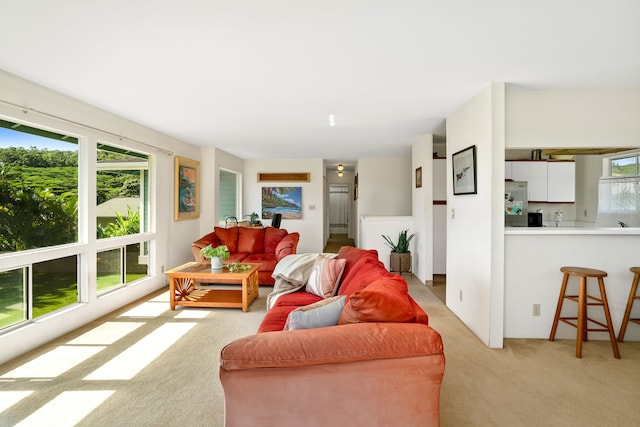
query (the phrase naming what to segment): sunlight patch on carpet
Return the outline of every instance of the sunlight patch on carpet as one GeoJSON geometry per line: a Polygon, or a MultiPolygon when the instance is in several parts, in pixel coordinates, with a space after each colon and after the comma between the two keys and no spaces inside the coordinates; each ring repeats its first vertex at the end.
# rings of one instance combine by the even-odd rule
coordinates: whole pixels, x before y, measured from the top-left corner
{"type": "Polygon", "coordinates": [[[74,426],[112,395],[116,391],[110,390],[105,390],[101,391],[65,391],[33,413],[16,425],[16,427],[39,426],[54,426],[59,427],[74,426]]]}
{"type": "Polygon", "coordinates": [[[1,376],[0,378],[49,378],[56,377],[88,359],[104,349],[104,346],[60,346],[38,357],[1,376]]]}
{"type": "Polygon", "coordinates": [[[112,344],[130,333],[145,323],[143,322],[108,322],[98,326],[76,338],[68,342],[69,345],[107,345],[112,344]]]}
{"type": "Polygon", "coordinates": [[[175,318],[178,319],[203,319],[207,317],[211,312],[211,310],[204,310],[191,309],[187,310],[183,310],[176,315],[175,318]]]}
{"type": "Polygon", "coordinates": [[[19,401],[33,393],[33,391],[0,391],[0,413],[4,411],[19,401]]]}
{"type": "Polygon", "coordinates": [[[153,361],[197,324],[195,323],[169,323],[161,326],[139,341],[84,378],[84,380],[128,380],[132,378],[153,361]]]}
{"type": "Polygon", "coordinates": [[[148,318],[157,317],[169,309],[169,305],[165,302],[145,302],[120,315],[119,317],[146,317],[148,318]]]}

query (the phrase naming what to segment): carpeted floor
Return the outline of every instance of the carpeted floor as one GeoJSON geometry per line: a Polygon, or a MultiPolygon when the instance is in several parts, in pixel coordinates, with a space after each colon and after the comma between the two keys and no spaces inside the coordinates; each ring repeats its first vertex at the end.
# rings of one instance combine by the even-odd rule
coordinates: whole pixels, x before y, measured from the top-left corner
{"type": "MultiPolygon", "coordinates": [[[[223,396],[218,377],[219,352],[231,340],[254,333],[265,312],[265,298],[272,288],[260,287],[260,299],[253,302],[248,313],[235,309],[205,309],[185,308],[169,311],[167,289],[163,290],[0,367],[0,426],[190,426],[222,426],[224,422],[223,396]]],[[[428,287],[405,275],[412,295],[430,316],[430,323],[443,337],[447,364],[441,392],[441,426],[640,426],[640,342],[620,343],[621,360],[613,359],[608,341],[590,341],[584,345],[583,359],[576,359],[574,341],[505,340],[505,349],[487,349],[444,305],[428,287]]]]}

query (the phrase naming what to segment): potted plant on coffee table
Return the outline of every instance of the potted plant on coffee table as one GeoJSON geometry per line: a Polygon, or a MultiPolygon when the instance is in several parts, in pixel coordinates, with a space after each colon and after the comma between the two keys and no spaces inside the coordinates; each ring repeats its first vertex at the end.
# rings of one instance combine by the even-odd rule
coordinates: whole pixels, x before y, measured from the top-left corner
{"type": "Polygon", "coordinates": [[[391,248],[390,259],[390,271],[395,272],[411,272],[411,254],[409,250],[409,244],[411,240],[415,235],[415,233],[408,235],[408,229],[400,231],[396,244],[389,236],[382,235],[385,241],[385,244],[391,248]]]}
{"type": "Polygon", "coordinates": [[[207,259],[211,259],[211,270],[218,272],[223,269],[223,262],[229,258],[230,254],[228,247],[225,245],[220,245],[212,248],[212,245],[208,245],[200,250],[200,254],[207,259]]]}

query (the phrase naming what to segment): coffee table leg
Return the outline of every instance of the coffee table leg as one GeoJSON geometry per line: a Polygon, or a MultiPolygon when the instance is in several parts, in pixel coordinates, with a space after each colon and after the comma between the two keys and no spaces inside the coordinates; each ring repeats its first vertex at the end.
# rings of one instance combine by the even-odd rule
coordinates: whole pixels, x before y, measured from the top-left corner
{"type": "Polygon", "coordinates": [[[175,278],[172,277],[170,280],[170,296],[169,294],[170,302],[170,308],[171,310],[175,310],[175,278]]]}

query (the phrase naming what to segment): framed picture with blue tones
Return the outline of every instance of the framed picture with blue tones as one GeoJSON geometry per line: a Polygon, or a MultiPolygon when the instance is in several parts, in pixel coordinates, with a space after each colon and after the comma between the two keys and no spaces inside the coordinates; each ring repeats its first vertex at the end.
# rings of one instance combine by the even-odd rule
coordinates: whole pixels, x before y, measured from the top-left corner
{"type": "Polygon", "coordinates": [[[262,219],[273,219],[273,215],[278,213],[282,214],[282,219],[302,219],[302,204],[301,197],[302,187],[262,187],[262,219]]]}
{"type": "Polygon", "coordinates": [[[174,198],[174,220],[180,220],[195,219],[199,217],[200,206],[199,167],[199,162],[192,160],[176,156],[175,159],[175,174],[174,181],[175,185],[174,198]]]}

